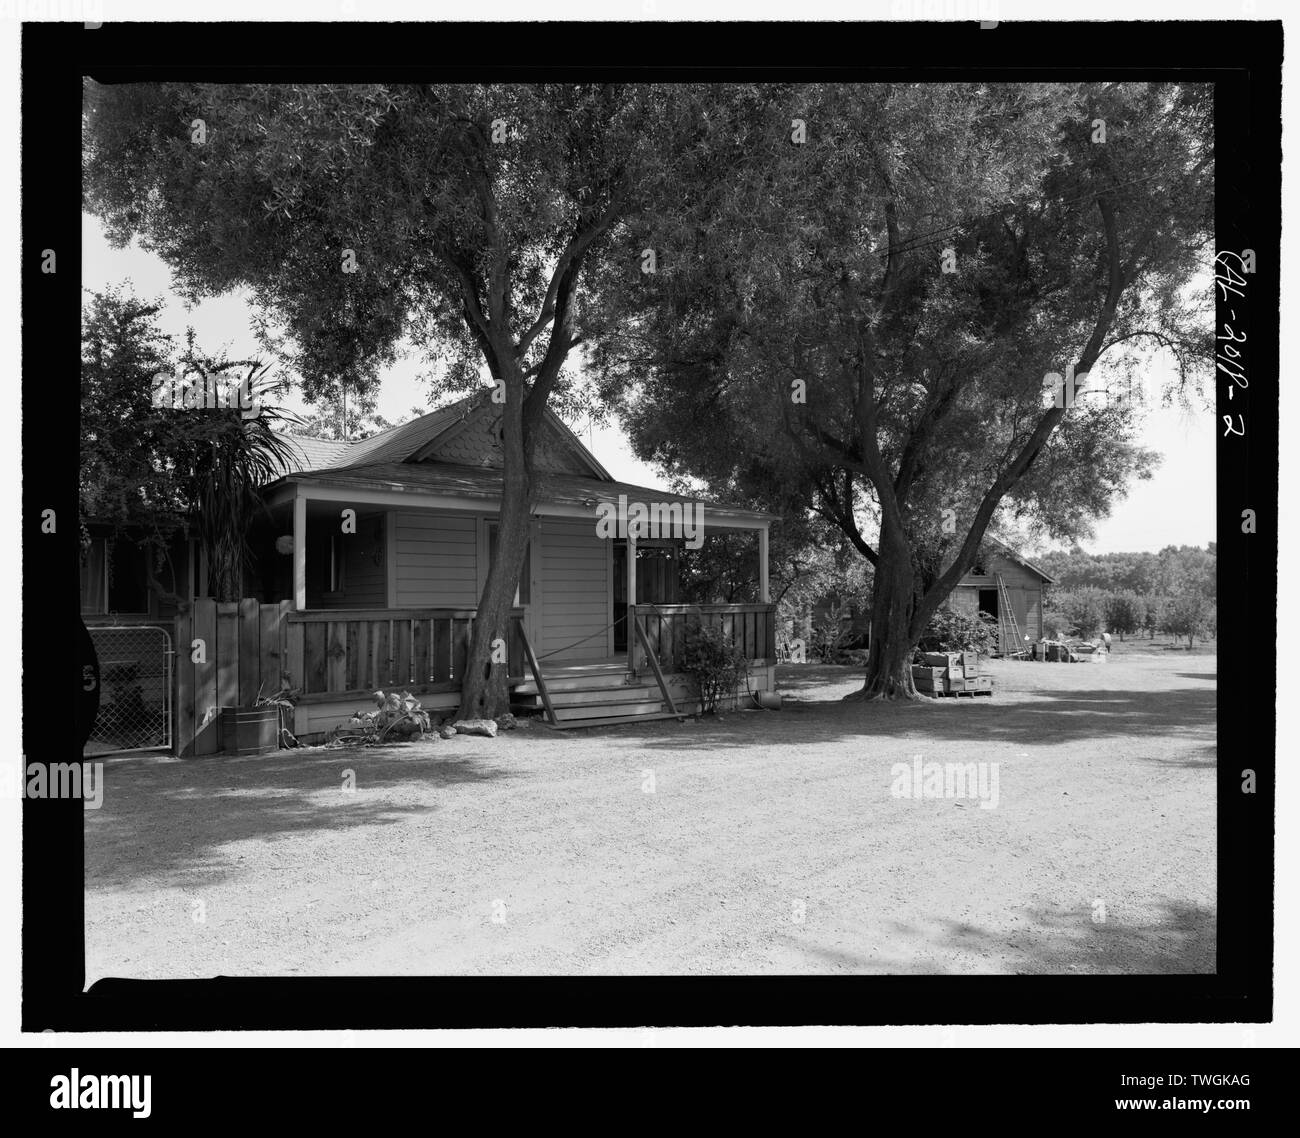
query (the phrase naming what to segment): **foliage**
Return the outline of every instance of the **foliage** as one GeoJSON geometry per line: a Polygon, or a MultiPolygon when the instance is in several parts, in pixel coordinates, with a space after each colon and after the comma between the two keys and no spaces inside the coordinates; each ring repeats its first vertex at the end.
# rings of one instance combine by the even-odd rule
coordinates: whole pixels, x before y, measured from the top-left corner
{"type": "Polygon", "coordinates": [[[944,652],[972,651],[984,655],[990,654],[997,643],[997,622],[990,614],[983,612],[971,613],[944,605],[935,612],[917,646],[923,651],[944,652]]]}
{"type": "Polygon", "coordinates": [[[266,317],[265,343],[278,343],[312,401],[346,389],[366,395],[408,344],[433,364],[440,394],[481,389],[485,377],[500,385],[503,480],[499,546],[479,602],[462,695],[463,714],[489,717],[507,706],[506,669],[492,659],[491,643],[504,633],[523,559],[534,484],[533,453],[547,407],[572,407],[578,401],[566,365],[585,334],[588,311],[600,303],[588,277],[603,265],[637,269],[641,247],[629,245],[623,226],[644,209],[677,201],[703,178],[716,179],[735,152],[734,139],[717,133],[707,114],[717,89],[697,84],[244,84],[162,83],[105,85],[86,80],[84,112],[84,200],[118,243],[137,236],[171,266],[187,296],[217,295],[243,286],[266,317]]]}
{"type": "Polygon", "coordinates": [[[335,741],[360,742],[366,745],[376,745],[395,740],[408,740],[420,737],[432,729],[430,717],[416,698],[407,692],[387,692],[379,691],[375,694],[376,710],[356,713],[346,724],[339,727],[332,733],[335,741]]]}
{"type": "Polygon", "coordinates": [[[278,737],[281,747],[296,747],[300,745],[297,739],[286,724],[286,717],[291,717],[300,694],[300,689],[284,687],[264,697],[259,686],[258,694],[254,701],[254,707],[276,707],[279,715],[279,728],[278,737]]]}
{"type": "Polygon", "coordinates": [[[808,647],[810,656],[823,663],[833,663],[837,661],[842,649],[858,633],[843,621],[849,606],[833,604],[827,613],[813,622],[811,641],[808,647]]]}
{"type": "Polygon", "coordinates": [[[1047,602],[1055,613],[1063,613],[1068,623],[1068,630],[1063,627],[1061,631],[1068,631],[1086,640],[1091,639],[1101,631],[1106,619],[1106,608],[1107,596],[1099,589],[1089,586],[1074,590],[1062,590],[1053,586],[1048,589],[1047,602]]]}
{"type": "Polygon", "coordinates": [[[294,418],[266,401],[278,390],[261,362],[208,355],[196,345],[192,330],[181,346],[161,330],[156,319],[161,303],[141,301],[122,288],[92,294],[83,309],[79,502],[85,542],[87,520],[108,523],[111,541],[128,532],[151,554],[146,565],[154,569],[165,557],[168,539],[177,532],[194,530],[207,552],[215,597],[224,602],[241,598],[242,573],[249,560],[248,529],[263,508],[256,489],[280,474],[289,452],[275,427],[294,418]],[[154,386],[162,375],[227,383],[243,380],[260,410],[248,416],[237,408],[190,410],[154,405],[154,386]]]}
{"type": "Polygon", "coordinates": [[[1211,89],[1142,83],[976,84],[805,85],[782,90],[784,114],[749,117],[742,101],[721,108],[719,130],[738,140],[733,177],[708,192],[637,220],[635,246],[659,249],[667,269],[628,288],[629,268],[612,273],[607,302],[633,311],[596,339],[592,354],[605,396],[625,410],[637,455],[788,512],[810,511],[836,527],[876,570],[869,694],[890,694],[910,686],[896,638],[913,644],[973,561],[994,517],[1067,538],[1084,533],[1134,479],[1148,475],[1156,457],[1141,446],[1133,407],[1109,398],[1078,398],[1070,407],[1044,404],[1043,376],[1073,368],[1108,382],[1126,379],[1137,363],[1136,346],[1157,344],[1173,355],[1181,381],[1207,372],[1213,352],[1208,292],[1189,303],[1184,286],[1201,267],[1213,233],[1211,89]],[[791,145],[787,130],[793,117],[809,124],[806,145],[791,145]],[[1091,139],[1097,117],[1110,127],[1104,146],[1091,139]]]}
{"type": "Polygon", "coordinates": [[[719,701],[735,694],[740,684],[748,675],[748,666],[743,653],[717,624],[703,624],[688,628],[680,667],[694,684],[700,699],[702,714],[716,713],[719,701]]]}
{"type": "Polygon", "coordinates": [[[1145,610],[1143,599],[1132,590],[1123,590],[1105,595],[1104,603],[1104,619],[1107,629],[1120,635],[1122,641],[1127,634],[1136,633],[1143,625],[1145,618],[1145,610]]]}
{"type": "Polygon", "coordinates": [[[1187,588],[1171,597],[1160,618],[1160,629],[1177,637],[1187,636],[1189,649],[1193,646],[1195,637],[1213,633],[1216,617],[1215,605],[1199,590],[1187,588]]]}

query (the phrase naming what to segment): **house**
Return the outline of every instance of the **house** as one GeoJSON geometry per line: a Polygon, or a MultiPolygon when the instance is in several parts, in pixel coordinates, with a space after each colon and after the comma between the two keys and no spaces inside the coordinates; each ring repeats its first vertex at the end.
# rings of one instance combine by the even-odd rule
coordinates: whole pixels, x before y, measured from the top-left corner
{"type": "MultiPolygon", "coordinates": [[[[249,535],[255,562],[239,605],[198,600],[177,619],[177,644],[205,643],[207,660],[177,655],[178,754],[212,752],[214,708],[250,703],[256,692],[290,686],[300,691],[292,729],[302,740],[318,739],[370,704],[373,690],[394,687],[412,691],[437,716],[456,709],[473,620],[497,543],[497,516],[502,487],[501,409],[482,392],[369,438],[350,443],[283,435],[295,458],[263,492],[269,519],[249,535]]],[[[721,625],[750,662],[749,689],[774,688],[775,618],[768,591],[768,530],[776,516],[617,481],[555,414],[546,412],[535,456],[535,489],[528,545],[511,621],[508,670],[515,709],[546,709],[563,726],[695,711],[695,695],[679,664],[688,626],[702,622],[721,625]],[[721,529],[748,533],[758,570],[756,595],[742,604],[678,604],[678,554],[721,529]]]]}
{"type": "Polygon", "coordinates": [[[959,582],[947,603],[954,609],[974,616],[978,612],[988,613],[997,622],[1000,652],[1008,652],[1010,641],[1018,636],[1017,650],[1022,650],[1025,637],[1036,643],[1046,632],[1043,625],[1043,589],[1055,581],[1008,545],[995,538],[985,537],[980,561],[959,582]]]}

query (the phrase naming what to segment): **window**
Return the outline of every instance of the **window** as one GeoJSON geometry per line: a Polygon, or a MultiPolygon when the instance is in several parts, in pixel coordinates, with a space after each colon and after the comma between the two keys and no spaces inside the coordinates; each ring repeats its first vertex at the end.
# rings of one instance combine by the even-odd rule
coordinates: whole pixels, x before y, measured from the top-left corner
{"type": "Polygon", "coordinates": [[[110,545],[107,539],[96,539],[82,554],[80,571],[81,613],[86,614],[122,613],[148,614],[150,608],[144,550],[126,538],[120,538],[110,545]]]}

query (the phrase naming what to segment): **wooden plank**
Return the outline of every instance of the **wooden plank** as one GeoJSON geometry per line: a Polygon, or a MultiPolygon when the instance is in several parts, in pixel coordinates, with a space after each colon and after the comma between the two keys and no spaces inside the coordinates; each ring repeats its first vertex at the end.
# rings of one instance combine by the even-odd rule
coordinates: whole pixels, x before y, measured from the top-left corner
{"type": "Polygon", "coordinates": [[[362,622],[364,642],[364,651],[358,651],[359,668],[358,677],[358,684],[363,686],[371,683],[375,669],[374,659],[377,634],[377,624],[373,621],[362,622]]]}
{"type": "MultiPolygon", "coordinates": [[[[452,679],[452,619],[436,619],[432,622],[433,634],[433,652],[431,677],[434,682],[443,682],[452,679]]],[[[461,678],[458,674],[457,681],[461,678]]]]}
{"type": "Polygon", "coordinates": [[[194,700],[195,730],[193,752],[196,756],[214,754],[218,751],[216,711],[218,700],[217,671],[217,603],[208,597],[194,602],[194,627],[193,638],[202,642],[205,660],[194,664],[194,700]]]}
{"type": "Polygon", "coordinates": [[[394,642],[393,654],[394,659],[392,683],[404,688],[409,686],[413,681],[412,670],[412,621],[405,619],[393,620],[394,642]]]}
{"type": "Polygon", "coordinates": [[[411,625],[412,683],[421,684],[430,682],[432,675],[432,666],[430,657],[431,643],[431,625],[429,620],[414,620],[411,625]]]}
{"type": "Polygon", "coordinates": [[[238,602],[218,602],[217,607],[217,708],[239,707],[240,626],[238,602]]]}
{"type": "Polygon", "coordinates": [[[288,619],[290,602],[283,602],[281,608],[281,638],[282,642],[281,673],[285,683],[290,687],[305,691],[304,626],[300,624],[293,624],[288,619]]]}
{"type": "Polygon", "coordinates": [[[346,644],[347,622],[333,621],[327,625],[326,668],[326,690],[333,691],[346,689],[346,644]]]}
{"type": "MultiPolygon", "coordinates": [[[[281,673],[281,609],[278,603],[258,605],[257,636],[257,667],[258,682],[264,695],[272,694],[282,686],[281,673]]],[[[241,664],[241,679],[243,674],[243,668],[241,664]]]]}
{"type": "Polygon", "coordinates": [[[389,684],[390,665],[389,661],[390,649],[390,621],[382,620],[374,623],[372,633],[374,644],[370,685],[372,691],[386,690],[389,684]]]}
{"type": "Polygon", "coordinates": [[[236,605],[235,653],[236,657],[236,684],[235,702],[242,707],[251,707],[257,698],[260,679],[260,626],[258,601],[251,598],[243,598],[236,605]]]}
{"type": "MultiPolygon", "coordinates": [[[[310,706],[318,704],[348,701],[356,701],[359,710],[373,710],[373,689],[368,686],[348,691],[338,692],[322,692],[301,696],[297,702],[297,706],[310,706]]],[[[458,692],[461,688],[457,682],[413,684],[404,689],[415,695],[458,692]]]]}
{"type": "Polygon", "coordinates": [[[347,690],[355,690],[359,685],[359,670],[360,666],[359,655],[361,647],[361,623],[356,621],[348,621],[346,625],[345,654],[343,672],[343,688],[347,690]]]}
{"type": "Polygon", "coordinates": [[[477,611],[472,608],[442,607],[405,607],[396,609],[374,608],[351,608],[319,609],[291,612],[288,618],[292,623],[315,624],[341,620],[371,620],[451,618],[472,619],[477,611]]]}
{"type": "Polygon", "coordinates": [[[303,693],[327,691],[326,678],[326,645],[327,625],[318,623],[296,626],[303,629],[303,693]]]}
{"type": "Polygon", "coordinates": [[[191,644],[193,637],[193,612],[178,614],[175,620],[175,649],[174,666],[176,677],[176,732],[174,740],[174,752],[181,757],[192,757],[193,749],[195,729],[194,686],[194,668],[191,658],[191,644]]]}

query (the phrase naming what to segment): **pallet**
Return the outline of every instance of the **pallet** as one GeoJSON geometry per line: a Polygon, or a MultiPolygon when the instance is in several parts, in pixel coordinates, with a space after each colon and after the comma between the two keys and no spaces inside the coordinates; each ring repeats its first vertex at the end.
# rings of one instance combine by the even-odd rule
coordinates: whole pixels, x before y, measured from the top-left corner
{"type": "Polygon", "coordinates": [[[973,697],[982,695],[991,697],[994,693],[991,688],[980,689],[943,691],[937,690],[924,692],[927,694],[935,698],[967,696],[973,697]]]}

